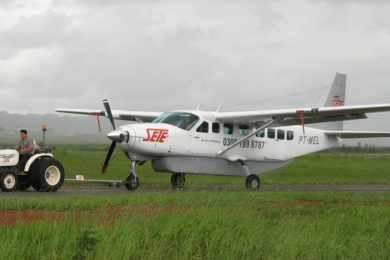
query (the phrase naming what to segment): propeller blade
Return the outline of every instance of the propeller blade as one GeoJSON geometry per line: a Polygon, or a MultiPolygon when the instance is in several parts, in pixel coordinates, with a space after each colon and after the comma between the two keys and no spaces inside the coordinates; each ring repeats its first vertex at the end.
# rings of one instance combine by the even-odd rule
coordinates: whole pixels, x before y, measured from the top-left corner
{"type": "Polygon", "coordinates": [[[115,149],[116,145],[116,141],[113,141],[106,156],[104,163],[102,167],[102,173],[104,174],[106,171],[108,167],[109,163],[110,160],[115,149]]]}
{"type": "Polygon", "coordinates": [[[111,108],[108,100],[106,99],[104,99],[103,102],[103,104],[105,108],[107,116],[109,119],[114,130],[116,129],[114,118],[112,114],[111,108]]]}

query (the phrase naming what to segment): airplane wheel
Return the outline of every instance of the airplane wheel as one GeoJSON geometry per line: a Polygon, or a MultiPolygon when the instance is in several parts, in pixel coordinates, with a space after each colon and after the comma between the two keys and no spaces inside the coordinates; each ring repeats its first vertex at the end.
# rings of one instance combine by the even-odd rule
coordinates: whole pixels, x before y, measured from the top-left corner
{"type": "Polygon", "coordinates": [[[249,175],[246,179],[246,188],[249,190],[258,190],[260,187],[261,182],[259,177],[257,175],[251,174],[253,175],[249,175]]]}
{"type": "Polygon", "coordinates": [[[181,173],[173,173],[171,177],[171,184],[173,188],[180,189],[184,187],[185,183],[185,175],[181,173]]]}
{"type": "Polygon", "coordinates": [[[130,191],[135,190],[139,187],[140,184],[139,179],[138,177],[133,175],[132,173],[131,175],[127,177],[125,184],[126,188],[130,191]]]}

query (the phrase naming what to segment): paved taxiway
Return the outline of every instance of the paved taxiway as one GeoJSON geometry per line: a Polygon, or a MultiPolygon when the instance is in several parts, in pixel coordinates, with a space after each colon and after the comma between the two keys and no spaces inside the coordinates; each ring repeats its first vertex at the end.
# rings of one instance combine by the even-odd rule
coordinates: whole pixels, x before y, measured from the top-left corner
{"type": "MultiPolygon", "coordinates": [[[[99,196],[121,194],[132,194],[124,186],[118,187],[110,187],[106,185],[85,184],[87,185],[64,185],[57,193],[44,193],[36,192],[31,189],[24,192],[11,192],[13,193],[0,192],[0,198],[11,197],[55,197],[78,196],[99,196]]],[[[383,192],[390,193],[390,185],[314,185],[311,184],[307,185],[263,185],[259,192],[319,192],[323,191],[342,192],[383,192]]],[[[200,186],[194,185],[188,185],[182,190],[172,190],[169,186],[147,185],[142,185],[135,193],[150,192],[169,192],[214,191],[245,191],[245,187],[238,185],[204,185],[200,186]]]]}

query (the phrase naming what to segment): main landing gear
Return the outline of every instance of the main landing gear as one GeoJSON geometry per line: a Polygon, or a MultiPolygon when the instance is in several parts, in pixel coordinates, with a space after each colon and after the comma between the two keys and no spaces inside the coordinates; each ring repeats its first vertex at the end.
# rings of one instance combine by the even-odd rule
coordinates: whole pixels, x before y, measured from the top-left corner
{"type": "Polygon", "coordinates": [[[260,179],[257,175],[252,174],[248,176],[247,176],[246,180],[245,185],[248,191],[249,190],[259,190],[261,184],[261,180],[260,179]]]}
{"type": "Polygon", "coordinates": [[[126,179],[124,183],[127,189],[131,191],[134,190],[135,190],[138,188],[140,184],[139,179],[136,173],[136,171],[137,161],[132,161],[131,164],[129,175],[126,179]]]}
{"type": "Polygon", "coordinates": [[[249,168],[245,163],[244,161],[239,161],[241,165],[246,173],[247,177],[246,178],[245,185],[247,189],[251,191],[258,190],[260,189],[261,181],[258,175],[252,174],[250,172],[249,168]]]}
{"type": "Polygon", "coordinates": [[[185,174],[181,173],[173,173],[171,176],[171,182],[172,188],[177,189],[182,189],[184,187],[185,181],[185,174]]]}

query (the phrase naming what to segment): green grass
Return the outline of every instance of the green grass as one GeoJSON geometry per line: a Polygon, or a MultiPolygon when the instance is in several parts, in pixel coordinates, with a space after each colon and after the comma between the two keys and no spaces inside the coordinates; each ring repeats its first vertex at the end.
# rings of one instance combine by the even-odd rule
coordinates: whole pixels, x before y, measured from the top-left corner
{"type": "Polygon", "coordinates": [[[231,192],[172,192],[168,193],[133,193],[128,196],[116,196],[109,198],[99,198],[17,199],[6,199],[0,202],[2,210],[39,208],[42,216],[48,213],[65,214],[55,222],[45,218],[29,222],[22,222],[16,225],[0,226],[0,255],[5,256],[9,259],[70,259],[75,255],[87,256],[87,259],[390,259],[390,194],[314,193],[265,193],[231,192]]]}
{"type": "MultiPolygon", "coordinates": [[[[292,259],[390,259],[390,193],[306,192],[247,192],[243,190],[221,191],[202,189],[198,191],[173,191],[169,188],[169,174],[154,173],[149,164],[138,168],[141,181],[144,185],[161,185],[165,188],[158,192],[139,191],[126,193],[109,193],[105,196],[81,195],[65,197],[47,196],[20,198],[5,196],[0,198],[0,259],[292,259]]],[[[334,153],[322,153],[301,158],[289,166],[264,176],[264,184],[329,184],[333,183],[352,184],[390,184],[389,158],[385,156],[372,157],[362,154],[345,155],[334,153]]],[[[55,151],[56,157],[63,162],[69,178],[81,173],[90,178],[123,179],[127,174],[129,163],[123,154],[116,153],[106,177],[100,174],[100,167],[105,155],[104,147],[69,148],[55,151]]],[[[230,184],[243,186],[243,178],[203,176],[187,176],[187,185],[199,185],[230,184]]]]}
{"type": "MultiPolygon", "coordinates": [[[[295,162],[288,166],[275,171],[269,174],[264,175],[263,180],[263,184],[390,184],[390,157],[385,155],[369,156],[362,154],[321,153],[298,158],[295,162]]],[[[123,154],[118,151],[115,155],[106,176],[100,173],[100,168],[105,156],[106,151],[101,148],[97,149],[80,150],[76,149],[60,149],[55,152],[56,157],[63,162],[67,172],[67,177],[73,178],[77,174],[81,174],[87,176],[87,178],[114,179],[122,180],[127,176],[129,168],[129,162],[123,154]]],[[[187,184],[191,185],[218,184],[233,184],[242,185],[244,178],[228,177],[202,176],[187,176],[187,184]]],[[[149,164],[146,165],[138,167],[138,172],[143,184],[169,184],[170,174],[155,173],[149,164]]]]}

